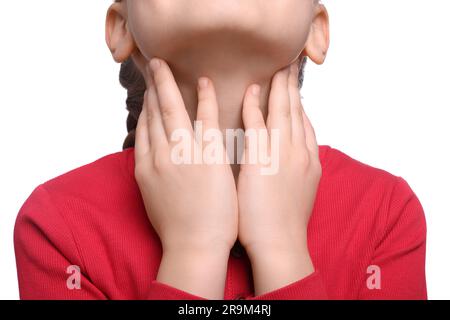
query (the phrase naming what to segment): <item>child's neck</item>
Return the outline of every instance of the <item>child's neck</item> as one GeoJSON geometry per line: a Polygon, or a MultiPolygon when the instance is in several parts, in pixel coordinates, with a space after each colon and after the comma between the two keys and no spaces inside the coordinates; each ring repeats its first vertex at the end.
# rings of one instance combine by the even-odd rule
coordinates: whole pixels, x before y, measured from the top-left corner
{"type": "MultiPolygon", "coordinates": [[[[272,56],[263,50],[254,50],[243,59],[244,52],[237,52],[223,51],[222,55],[220,50],[215,51],[210,48],[207,52],[199,50],[190,50],[177,57],[166,59],[173,73],[183,98],[187,110],[192,122],[196,119],[197,106],[198,102],[197,93],[197,79],[202,76],[206,76],[211,79],[215,87],[219,108],[219,124],[221,130],[243,128],[242,113],[243,100],[246,91],[250,85],[256,83],[261,86],[261,109],[266,119],[272,78],[277,71],[294,61],[283,61],[278,57],[272,56]],[[254,52],[264,52],[255,56],[254,52]]],[[[236,177],[239,168],[237,165],[232,167],[236,177]]],[[[148,79],[148,73],[143,76],[148,79]]]]}
{"type": "Polygon", "coordinates": [[[216,91],[219,109],[220,126],[221,130],[243,128],[242,117],[242,106],[245,92],[251,84],[256,83],[261,86],[261,108],[265,117],[267,116],[267,109],[272,78],[277,71],[293,62],[286,53],[282,54],[262,49],[249,49],[247,44],[240,47],[235,45],[226,47],[222,44],[215,47],[211,45],[206,52],[202,46],[193,46],[179,54],[168,57],[160,57],[167,61],[179,87],[192,122],[196,119],[197,103],[197,79],[202,76],[207,76],[212,80],[216,91]]]}

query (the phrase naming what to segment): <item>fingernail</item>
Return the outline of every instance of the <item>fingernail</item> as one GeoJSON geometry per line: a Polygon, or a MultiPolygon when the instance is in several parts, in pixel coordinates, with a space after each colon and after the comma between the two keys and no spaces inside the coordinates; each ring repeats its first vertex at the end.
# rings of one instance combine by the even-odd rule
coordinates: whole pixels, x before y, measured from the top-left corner
{"type": "Polygon", "coordinates": [[[152,58],[150,64],[151,67],[154,72],[158,70],[160,68],[161,64],[160,60],[156,58],[152,58]]]}
{"type": "Polygon", "coordinates": [[[253,84],[251,91],[253,95],[258,96],[259,96],[260,92],[261,89],[259,85],[255,84],[254,86],[253,84]]]}
{"type": "Polygon", "coordinates": [[[199,78],[198,83],[200,88],[204,89],[208,87],[209,81],[207,78],[203,77],[201,78],[199,78]]]}

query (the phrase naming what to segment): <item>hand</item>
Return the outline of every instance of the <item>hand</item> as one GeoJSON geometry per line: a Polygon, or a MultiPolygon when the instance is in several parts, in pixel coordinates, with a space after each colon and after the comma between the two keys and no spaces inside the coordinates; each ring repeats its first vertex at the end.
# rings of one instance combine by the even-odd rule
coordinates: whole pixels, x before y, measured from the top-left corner
{"type": "MultiPolygon", "coordinates": [[[[191,291],[199,295],[217,298],[220,293],[223,297],[223,289],[229,252],[237,238],[238,218],[237,194],[231,167],[224,161],[220,164],[174,164],[173,159],[173,150],[179,143],[171,141],[172,134],[182,132],[187,133],[191,143],[192,151],[203,151],[200,143],[196,138],[180,92],[169,66],[159,58],[160,66],[156,68],[147,67],[147,72],[151,74],[149,87],[146,93],[143,109],[138,122],[135,147],[135,176],[141,192],[148,216],[161,241],[163,249],[163,257],[158,277],[186,290],[190,285],[191,291]],[[181,259],[183,264],[179,265],[181,275],[176,275],[176,265],[181,259]],[[210,290],[219,279],[221,287],[217,286],[215,291],[210,290]],[[190,279],[185,268],[191,266],[192,273],[190,279]],[[196,262],[198,257],[209,261],[196,262]],[[182,280],[178,279],[184,274],[188,277],[182,280]],[[203,265],[203,271],[198,269],[203,265]],[[214,274],[220,271],[220,276],[214,274]]],[[[199,87],[198,92],[199,99],[197,120],[202,122],[204,130],[219,129],[217,100],[212,82],[206,78],[202,78],[206,81],[206,87],[199,87]]]]}
{"type": "MultiPolygon", "coordinates": [[[[256,293],[267,292],[301,279],[314,271],[307,247],[307,226],[314,205],[317,189],[322,173],[315,133],[302,107],[298,83],[298,62],[280,71],[274,76],[269,101],[269,113],[266,123],[259,107],[259,87],[254,85],[249,88],[244,99],[243,118],[246,131],[256,129],[267,137],[268,142],[260,141],[258,147],[268,147],[269,154],[274,153],[271,161],[279,157],[278,171],[271,175],[262,175],[261,170],[265,165],[242,163],[238,183],[239,219],[239,240],[246,250],[252,263],[256,293]],[[255,88],[256,94],[252,93],[255,88]]],[[[247,140],[243,158],[248,160],[252,149],[247,140]]]]}

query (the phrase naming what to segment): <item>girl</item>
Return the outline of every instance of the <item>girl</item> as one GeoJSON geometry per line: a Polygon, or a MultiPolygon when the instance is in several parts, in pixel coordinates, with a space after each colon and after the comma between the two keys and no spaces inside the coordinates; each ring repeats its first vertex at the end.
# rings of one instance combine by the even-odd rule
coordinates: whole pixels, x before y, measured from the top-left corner
{"type": "Polygon", "coordinates": [[[15,246],[21,297],[25,299],[402,299],[425,299],[427,295],[424,269],[426,229],[423,209],[417,197],[403,178],[359,162],[329,146],[318,146],[313,128],[302,106],[300,94],[305,58],[323,64],[329,45],[329,21],[325,7],[314,0],[244,1],[195,0],[177,1],[155,0],[121,0],[111,5],[106,18],[106,40],[115,61],[122,63],[121,82],[128,90],[128,134],[122,151],[105,157],[46,182],[36,188],[21,208],[15,226],[15,246]],[[191,143],[181,154],[182,159],[189,152],[205,154],[213,140],[197,133],[200,125],[209,132],[219,132],[214,151],[220,161],[205,163],[177,163],[172,155],[179,145],[173,138],[183,132],[191,143]],[[252,129],[264,138],[257,141],[257,150],[267,149],[278,162],[276,173],[267,175],[260,174],[267,164],[235,161],[254,157],[250,136],[252,129]],[[224,137],[228,129],[246,129],[243,158],[226,148],[224,137]]]}

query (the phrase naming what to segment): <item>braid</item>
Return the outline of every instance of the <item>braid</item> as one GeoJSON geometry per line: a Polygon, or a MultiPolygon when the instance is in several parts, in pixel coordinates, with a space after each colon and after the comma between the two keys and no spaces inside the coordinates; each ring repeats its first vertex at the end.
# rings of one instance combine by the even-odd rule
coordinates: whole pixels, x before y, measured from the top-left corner
{"type": "Polygon", "coordinates": [[[135,132],[140,113],[141,113],[146,89],[146,83],[141,73],[137,68],[131,58],[130,58],[121,64],[119,79],[121,84],[127,91],[126,108],[129,112],[126,123],[127,125],[128,134],[123,144],[123,149],[134,147],[135,137],[135,132]]]}

